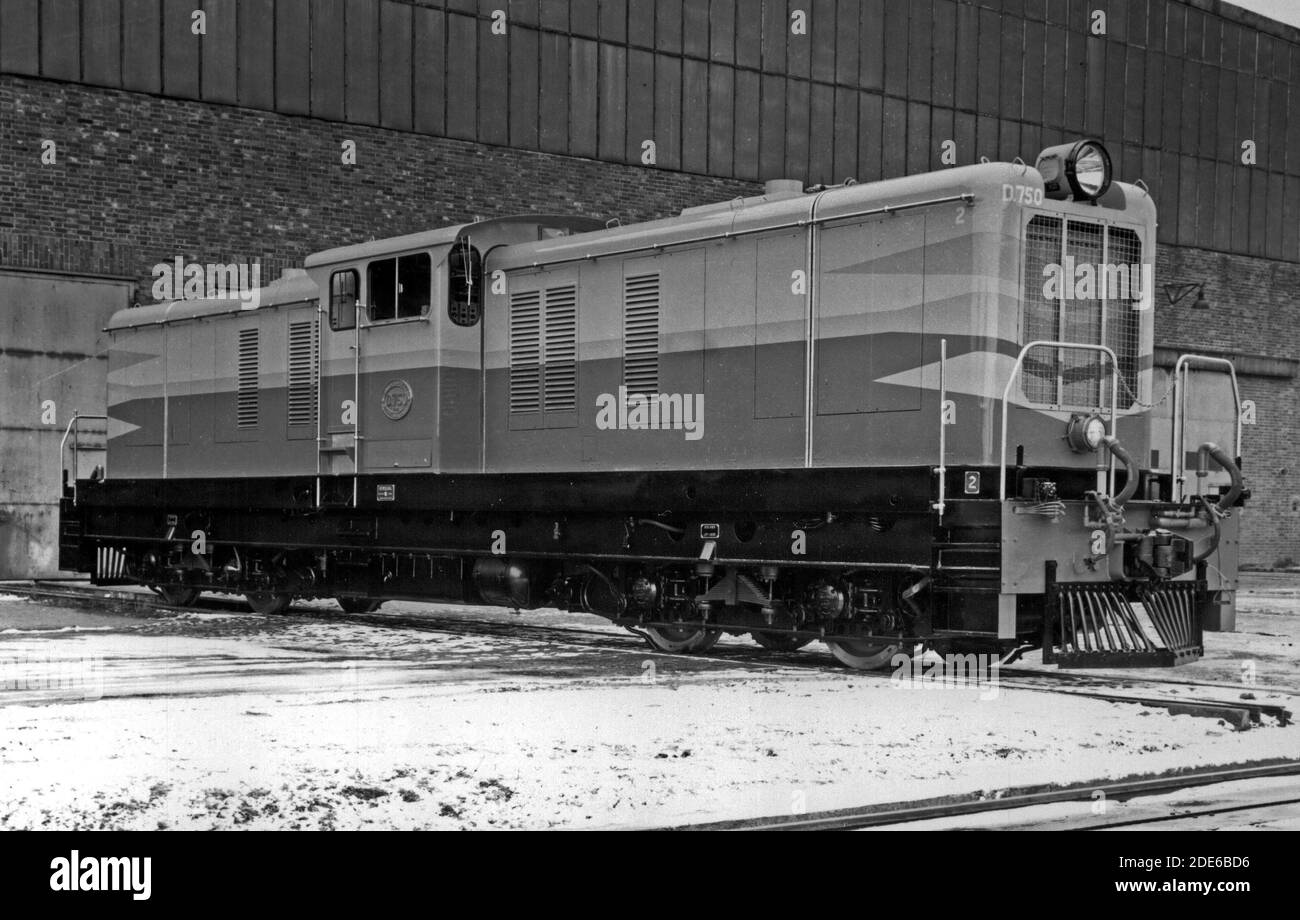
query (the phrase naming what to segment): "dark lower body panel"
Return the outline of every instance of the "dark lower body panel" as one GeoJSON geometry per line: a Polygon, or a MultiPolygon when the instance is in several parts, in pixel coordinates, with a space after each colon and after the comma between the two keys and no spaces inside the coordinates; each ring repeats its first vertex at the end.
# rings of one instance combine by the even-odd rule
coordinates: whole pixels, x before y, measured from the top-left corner
{"type": "Polygon", "coordinates": [[[352,607],[372,598],[497,604],[522,609],[550,606],[595,613],[649,634],[652,644],[673,651],[700,651],[724,633],[750,633],[768,648],[792,648],[820,638],[848,663],[885,662],[885,654],[922,643],[942,649],[999,653],[1041,641],[1048,604],[1022,597],[1013,631],[999,627],[1001,520],[995,469],[981,470],[982,493],[964,493],[962,470],[951,474],[943,519],[932,508],[938,485],[932,468],[626,472],[506,475],[375,474],[361,477],[86,481],[78,484],[76,503],[63,501],[62,567],[90,572],[97,584],[132,583],[162,587],[174,598],[194,589],[256,596],[255,609],[275,609],[275,598],[337,597],[352,607]]]}

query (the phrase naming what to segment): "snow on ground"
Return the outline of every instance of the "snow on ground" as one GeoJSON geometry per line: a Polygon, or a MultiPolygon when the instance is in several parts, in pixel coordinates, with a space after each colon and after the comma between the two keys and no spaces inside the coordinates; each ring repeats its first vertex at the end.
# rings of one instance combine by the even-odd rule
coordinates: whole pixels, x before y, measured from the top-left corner
{"type": "MultiPolygon", "coordinates": [[[[626,633],[580,615],[463,610],[483,628],[457,632],[451,608],[388,605],[392,623],[330,622],[321,604],[292,616],[265,619],[227,609],[155,619],[105,616],[114,631],[0,636],[0,828],[459,828],[644,827],[803,812],[1052,783],[1087,782],[1142,773],[1300,755],[1300,729],[1271,722],[1239,733],[1216,721],[1127,705],[1017,690],[902,688],[886,676],[837,670],[819,645],[798,656],[759,657],[746,639],[727,640],[707,659],[655,655],[626,633]]],[[[1210,634],[1205,673],[1158,671],[1160,678],[1226,676],[1240,683],[1239,661],[1259,660],[1260,698],[1299,688],[1295,642],[1300,629],[1300,578],[1243,599],[1239,634],[1210,634]]],[[[0,626],[77,623],[84,616],[50,608],[47,617],[32,617],[33,604],[0,604],[0,626]]]]}
{"type": "Polygon", "coordinates": [[[260,692],[198,697],[117,700],[5,710],[0,784],[7,792],[0,827],[202,828],[236,826],[290,828],[646,826],[829,809],[1050,782],[1068,783],[1176,768],[1296,755],[1296,730],[1268,726],[1239,734],[1211,720],[1051,695],[1007,692],[990,702],[969,691],[903,691],[881,684],[812,675],[734,678],[707,684],[679,684],[661,668],[655,683],[575,688],[519,680],[469,688],[393,688],[299,695],[260,692]]]}

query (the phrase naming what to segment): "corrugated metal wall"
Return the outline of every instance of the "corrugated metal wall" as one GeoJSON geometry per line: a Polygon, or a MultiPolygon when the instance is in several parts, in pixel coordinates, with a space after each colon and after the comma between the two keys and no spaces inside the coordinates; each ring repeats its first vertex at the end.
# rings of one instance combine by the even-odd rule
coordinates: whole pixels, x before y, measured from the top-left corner
{"type": "Polygon", "coordinates": [[[890,177],[939,167],[942,141],[954,140],[958,163],[1032,156],[1045,145],[1083,134],[1102,136],[1115,156],[1120,177],[1146,179],[1160,203],[1162,241],[1300,262],[1300,45],[1293,30],[1260,30],[1251,19],[1208,0],[515,0],[428,0],[5,0],[0,6],[0,70],[627,163],[641,162],[644,141],[654,140],[661,168],[748,179],[794,176],[814,182],[890,177]],[[206,36],[191,33],[193,10],[206,12],[206,36]],[[1090,34],[1096,9],[1107,12],[1106,35],[1090,34]],[[505,36],[493,33],[493,12],[507,12],[505,36]],[[1242,144],[1254,142],[1257,164],[1242,164],[1242,144]],[[806,15],[807,35],[791,34],[794,14],[806,15]]]}

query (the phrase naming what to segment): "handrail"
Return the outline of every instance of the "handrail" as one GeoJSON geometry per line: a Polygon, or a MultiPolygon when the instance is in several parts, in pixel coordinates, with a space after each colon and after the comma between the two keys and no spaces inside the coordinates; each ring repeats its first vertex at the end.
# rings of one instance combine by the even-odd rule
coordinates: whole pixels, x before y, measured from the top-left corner
{"type": "MultiPolygon", "coordinates": [[[[1074,349],[1099,352],[1110,358],[1112,369],[1110,427],[1110,434],[1114,436],[1118,421],[1118,399],[1119,379],[1118,360],[1113,350],[1106,345],[1040,340],[1026,344],[1021,350],[1004,389],[1001,402],[1001,446],[999,488],[1000,501],[1006,502],[1006,486],[1008,407],[1012,387],[1020,373],[1027,355],[1033,348],[1048,347],[1063,349],[1074,349]]],[[[1115,464],[1112,454],[1109,472],[1108,492],[1114,493],[1115,464]]]]}
{"type": "Polygon", "coordinates": [[[1184,375],[1190,371],[1192,362],[1227,368],[1232,387],[1236,420],[1232,456],[1241,456],[1241,442],[1242,432],[1240,391],[1233,362],[1225,358],[1187,353],[1180,356],[1174,367],[1172,384],[1174,400],[1172,416],[1170,449],[1172,455],[1170,468],[1173,500],[1181,500],[1183,496],[1183,485],[1186,478],[1185,454],[1181,448],[1186,437],[1185,402],[1186,395],[1180,383],[1184,375]]]}
{"type": "MultiPolygon", "coordinates": [[[[64,458],[67,442],[81,420],[108,421],[108,415],[80,415],[74,412],[64,432],[60,446],[60,468],[64,469],[64,458]]],[[[77,500],[77,471],[75,458],[79,448],[74,451],[74,466],[72,470],[72,500],[75,507],[77,500]]]]}
{"type": "Polygon", "coordinates": [[[934,506],[938,513],[938,519],[942,522],[946,507],[946,407],[947,399],[946,382],[947,338],[940,339],[939,390],[939,410],[940,418],[938,479],[937,494],[938,500],[934,506]]]}

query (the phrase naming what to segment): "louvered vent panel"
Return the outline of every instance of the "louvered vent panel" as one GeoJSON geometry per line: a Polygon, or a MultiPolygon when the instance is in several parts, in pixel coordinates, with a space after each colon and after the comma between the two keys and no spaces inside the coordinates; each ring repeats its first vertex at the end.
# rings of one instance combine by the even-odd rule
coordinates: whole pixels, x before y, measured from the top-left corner
{"type": "Polygon", "coordinates": [[[541,356],[540,351],[541,291],[513,292],[510,303],[510,334],[509,338],[510,382],[510,412],[514,414],[536,412],[541,409],[541,356]]]}
{"type": "Polygon", "coordinates": [[[571,411],[577,409],[576,368],[576,342],[577,320],[576,288],[572,285],[548,289],[546,293],[544,375],[543,399],[545,411],[571,411]]]}
{"type": "Polygon", "coordinates": [[[292,322],[289,327],[289,339],[288,424],[294,427],[314,427],[316,423],[317,403],[317,389],[318,337],[317,325],[315,321],[292,322]]]}
{"type": "Polygon", "coordinates": [[[659,335],[660,275],[656,273],[626,277],[625,282],[624,383],[630,393],[657,393],[659,385],[659,335]]]}
{"type": "Polygon", "coordinates": [[[254,328],[239,331],[237,343],[237,426],[240,430],[255,428],[259,425],[259,330],[254,328]]]}

